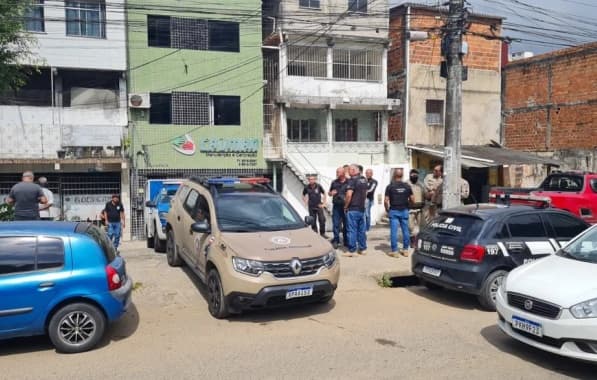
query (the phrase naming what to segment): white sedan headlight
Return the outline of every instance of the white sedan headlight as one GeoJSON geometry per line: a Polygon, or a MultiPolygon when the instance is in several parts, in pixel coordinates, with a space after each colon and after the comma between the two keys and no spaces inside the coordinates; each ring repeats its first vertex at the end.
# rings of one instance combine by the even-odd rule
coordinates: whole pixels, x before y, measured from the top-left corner
{"type": "Polygon", "coordinates": [[[574,317],[580,319],[593,318],[597,318],[597,299],[591,299],[593,300],[586,301],[573,306],[570,309],[570,311],[574,317]]]}

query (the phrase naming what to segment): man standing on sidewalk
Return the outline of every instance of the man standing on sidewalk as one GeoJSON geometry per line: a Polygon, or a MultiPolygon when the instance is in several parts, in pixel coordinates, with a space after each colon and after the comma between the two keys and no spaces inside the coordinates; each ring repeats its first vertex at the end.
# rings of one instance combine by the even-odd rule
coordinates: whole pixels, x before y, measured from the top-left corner
{"type": "Polygon", "coordinates": [[[333,207],[332,211],[333,223],[333,236],[332,243],[335,249],[337,249],[340,242],[340,230],[342,230],[343,240],[343,245],[348,246],[346,212],[345,214],[344,207],[347,183],[347,179],[345,175],[345,169],[342,167],[338,167],[336,171],[337,178],[331,183],[328,195],[332,197],[332,201],[333,207]]]}
{"type": "Polygon", "coordinates": [[[369,232],[371,225],[371,210],[374,203],[374,196],[378,183],[379,182],[372,177],[373,173],[372,169],[367,169],[365,173],[367,180],[368,185],[366,205],[366,231],[369,232]]]}
{"type": "Polygon", "coordinates": [[[111,201],[107,202],[106,206],[102,212],[102,217],[106,222],[108,227],[108,231],[107,233],[109,238],[113,243],[115,249],[118,249],[122,231],[125,227],[125,211],[123,206],[120,201],[120,194],[113,194],[111,201]]]}
{"type": "Polygon", "coordinates": [[[354,164],[350,166],[350,179],[347,186],[345,204],[344,208],[347,215],[348,254],[345,256],[352,257],[357,250],[359,254],[366,255],[367,243],[365,213],[365,204],[368,186],[367,185],[367,180],[360,172],[358,165],[354,164]]]}
{"type": "Polygon", "coordinates": [[[414,202],[414,196],[410,185],[402,181],[403,175],[403,169],[397,168],[394,174],[394,181],[386,187],[384,204],[390,220],[390,231],[391,251],[390,256],[397,257],[398,248],[397,239],[397,231],[398,225],[400,225],[403,239],[403,247],[400,251],[401,255],[407,257],[410,241],[408,221],[409,221],[409,205],[414,202]]]}
{"type": "Polygon", "coordinates": [[[423,219],[425,224],[429,224],[432,219],[437,215],[438,205],[436,202],[437,201],[438,191],[439,186],[443,183],[443,169],[442,165],[437,165],[433,167],[433,172],[426,175],[424,179],[424,187],[426,191],[427,195],[427,202],[425,207],[423,210],[423,219]]]}
{"type": "Polygon", "coordinates": [[[30,171],[25,171],[22,176],[22,181],[13,186],[10,191],[9,195],[6,199],[6,203],[14,206],[14,221],[40,220],[39,204],[46,204],[48,201],[43,192],[42,188],[38,185],[34,183],[34,174],[30,171]]]}
{"type": "Polygon", "coordinates": [[[317,221],[319,224],[319,232],[321,236],[325,237],[325,217],[323,209],[326,201],[325,191],[320,184],[316,182],[316,176],[308,176],[308,184],[303,191],[303,200],[309,211],[309,215],[313,218],[312,227],[313,231],[317,232],[317,221]]]}
{"type": "Polygon", "coordinates": [[[47,200],[47,203],[43,204],[39,203],[39,212],[41,220],[53,220],[51,209],[53,205],[54,200],[53,193],[47,187],[47,177],[40,177],[38,180],[39,185],[42,189],[43,193],[47,200]]]}

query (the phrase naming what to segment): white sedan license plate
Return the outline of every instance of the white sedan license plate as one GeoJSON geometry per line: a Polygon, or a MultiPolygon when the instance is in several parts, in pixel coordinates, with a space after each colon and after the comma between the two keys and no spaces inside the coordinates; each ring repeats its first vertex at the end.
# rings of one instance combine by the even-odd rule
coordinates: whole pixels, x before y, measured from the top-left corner
{"type": "Polygon", "coordinates": [[[304,297],[311,296],[313,293],[313,289],[312,285],[307,287],[303,287],[291,289],[286,292],[286,300],[290,299],[304,297]]]}
{"type": "Polygon", "coordinates": [[[435,277],[439,277],[441,274],[441,270],[436,268],[425,266],[423,266],[422,272],[430,275],[435,277]]]}
{"type": "Polygon", "coordinates": [[[519,330],[523,331],[536,336],[541,337],[543,336],[542,329],[542,325],[538,323],[519,317],[513,316],[512,319],[512,327],[519,330]]]}

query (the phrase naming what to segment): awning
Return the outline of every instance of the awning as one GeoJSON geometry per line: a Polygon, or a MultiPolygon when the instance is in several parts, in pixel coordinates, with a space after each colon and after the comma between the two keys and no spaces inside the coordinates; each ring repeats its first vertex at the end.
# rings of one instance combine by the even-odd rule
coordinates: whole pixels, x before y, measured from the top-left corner
{"type": "MultiPolygon", "coordinates": [[[[559,167],[559,161],[553,159],[542,157],[534,153],[514,150],[498,147],[486,145],[480,145],[476,146],[469,145],[461,147],[461,163],[463,167],[469,168],[474,167],[478,168],[508,165],[547,165],[559,167]]],[[[422,145],[409,145],[407,148],[427,154],[442,159],[444,158],[444,146],[422,145]]]]}

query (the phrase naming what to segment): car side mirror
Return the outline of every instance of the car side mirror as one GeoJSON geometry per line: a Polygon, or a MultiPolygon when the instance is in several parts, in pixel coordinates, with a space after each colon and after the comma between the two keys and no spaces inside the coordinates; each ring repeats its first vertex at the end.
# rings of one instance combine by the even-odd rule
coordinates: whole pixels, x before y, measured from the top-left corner
{"type": "Polygon", "coordinates": [[[313,218],[315,217],[309,216],[305,216],[304,221],[307,225],[311,225],[313,224],[315,219],[313,218]]]}
{"type": "Polygon", "coordinates": [[[151,208],[155,208],[156,206],[156,204],[155,203],[151,201],[147,201],[145,204],[145,206],[151,208]]]}
{"type": "Polygon", "coordinates": [[[210,229],[209,225],[207,221],[203,221],[199,222],[196,222],[191,225],[191,230],[192,232],[201,233],[210,233],[210,229]]]}

